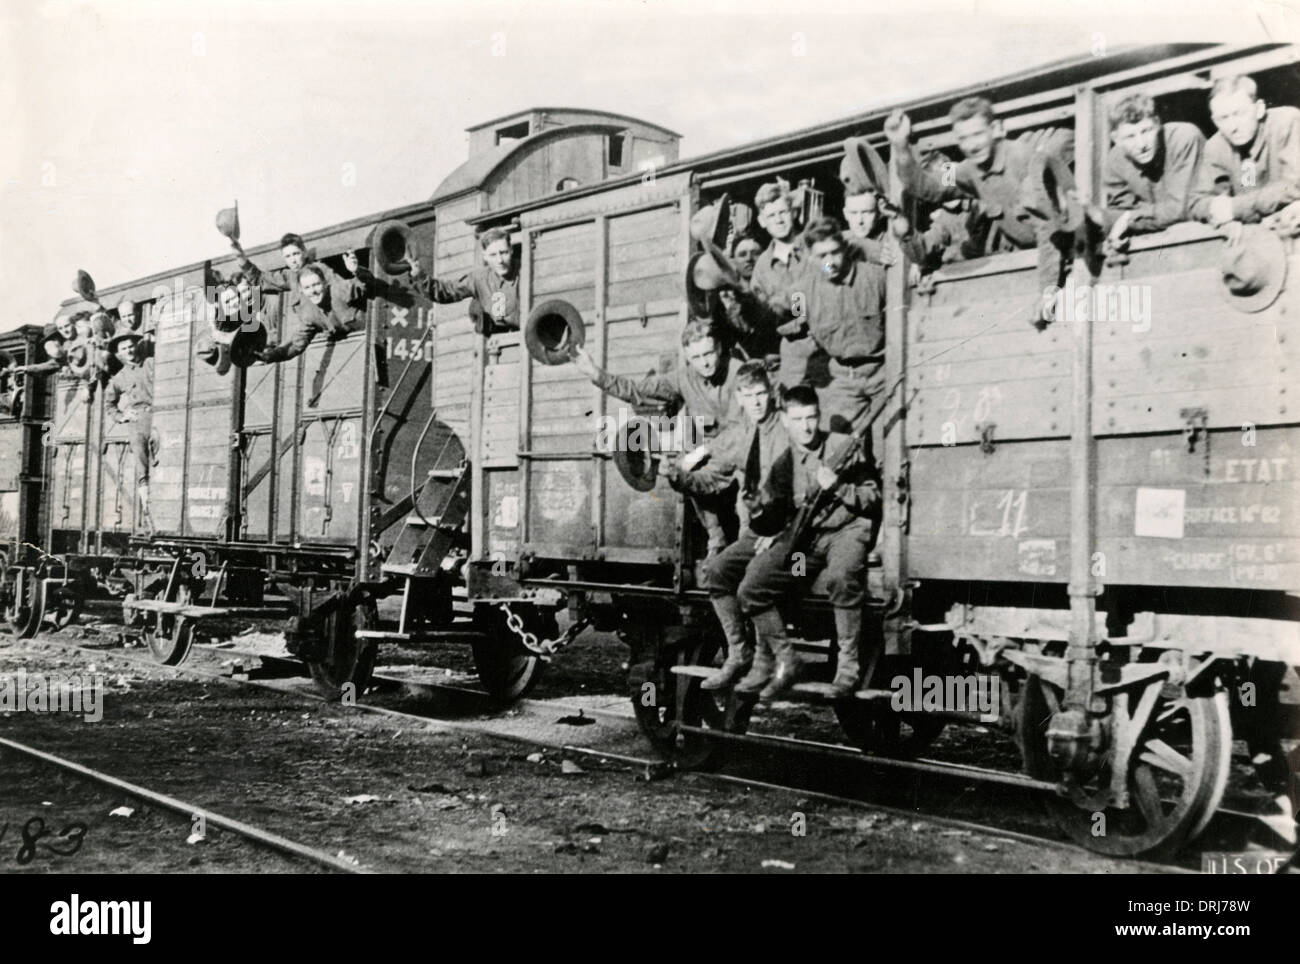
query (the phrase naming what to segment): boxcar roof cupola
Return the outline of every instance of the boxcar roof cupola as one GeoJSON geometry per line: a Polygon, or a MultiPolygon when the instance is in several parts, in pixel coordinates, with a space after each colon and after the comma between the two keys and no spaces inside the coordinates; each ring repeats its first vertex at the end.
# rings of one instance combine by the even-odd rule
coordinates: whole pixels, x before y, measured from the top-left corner
{"type": "Polygon", "coordinates": [[[483,210],[503,209],[556,192],[634,173],[648,166],[662,168],[678,161],[680,135],[666,128],[622,114],[577,108],[532,108],[469,127],[469,159],[444,179],[431,198],[437,203],[468,192],[483,192],[483,210]]]}

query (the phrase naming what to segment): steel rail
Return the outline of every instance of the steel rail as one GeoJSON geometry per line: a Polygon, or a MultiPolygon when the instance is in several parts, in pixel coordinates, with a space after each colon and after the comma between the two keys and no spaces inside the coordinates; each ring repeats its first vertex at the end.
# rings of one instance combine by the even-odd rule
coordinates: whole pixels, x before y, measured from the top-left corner
{"type": "Polygon", "coordinates": [[[0,737],[0,746],[69,772],[190,818],[199,817],[206,823],[235,833],[276,851],[301,858],[333,870],[353,874],[369,872],[327,853],[307,846],[279,835],[162,793],[144,787],[11,739],[0,737]]]}

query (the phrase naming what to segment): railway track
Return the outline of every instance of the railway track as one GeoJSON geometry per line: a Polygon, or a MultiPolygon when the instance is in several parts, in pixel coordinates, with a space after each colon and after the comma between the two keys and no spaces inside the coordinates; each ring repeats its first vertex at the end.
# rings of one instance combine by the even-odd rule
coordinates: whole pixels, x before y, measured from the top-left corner
{"type": "Polygon", "coordinates": [[[16,740],[0,737],[0,749],[21,755],[82,779],[88,780],[152,806],[178,815],[193,826],[197,821],[206,827],[218,828],[237,835],[264,849],[338,873],[355,874],[367,872],[357,864],[275,833],[168,794],[161,793],[16,740]]]}
{"type": "MultiPolygon", "coordinates": [[[[1048,820],[1026,802],[1052,788],[1022,774],[926,758],[904,760],[873,756],[852,747],[766,734],[739,735],[702,730],[700,735],[756,751],[728,761],[737,772],[676,771],[672,765],[635,751],[644,742],[632,717],[588,703],[526,699],[512,705],[505,715],[485,692],[457,684],[437,681],[430,672],[419,676],[389,674],[380,670],[370,698],[357,702],[353,709],[428,729],[474,733],[573,758],[596,758],[641,771],[650,779],[665,777],[679,772],[693,780],[798,794],[806,798],[871,809],[908,820],[922,819],[961,832],[969,832],[1056,849],[1060,852],[1094,856],[1092,851],[1050,835],[1048,820]],[[926,794],[905,799],[878,792],[884,780],[851,780],[855,789],[843,793],[843,775],[855,776],[870,770],[890,770],[929,781],[926,794]],[[998,823],[937,812],[925,803],[942,798],[958,810],[974,784],[987,793],[981,807],[998,812],[998,823]],[[810,758],[829,758],[851,767],[829,783],[806,764],[810,758]],[[574,739],[555,738],[557,712],[574,724],[574,739]],[[959,784],[953,796],[933,791],[935,781],[959,784]],[[418,703],[422,712],[411,711],[410,703],[418,703]],[[803,779],[791,781],[790,774],[799,772],[803,779]]],[[[302,680],[241,678],[219,670],[190,665],[166,667],[144,657],[46,636],[27,641],[24,645],[118,661],[147,671],[261,689],[314,702],[327,703],[302,680]]],[[[1125,861],[1135,870],[1171,873],[1198,871],[1199,857],[1190,853],[1177,862],[1125,861]]],[[[227,648],[195,647],[214,656],[259,658],[271,668],[271,675],[284,672],[293,662],[227,648]]],[[[1253,820],[1255,815],[1228,810],[1221,813],[1229,820],[1253,820]]]]}

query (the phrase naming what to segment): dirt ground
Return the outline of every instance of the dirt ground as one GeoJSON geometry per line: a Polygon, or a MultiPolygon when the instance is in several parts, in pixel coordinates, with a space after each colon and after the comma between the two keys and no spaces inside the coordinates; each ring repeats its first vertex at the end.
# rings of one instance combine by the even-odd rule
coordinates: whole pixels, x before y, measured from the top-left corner
{"type": "MultiPolygon", "coordinates": [[[[97,656],[53,654],[0,640],[0,672],[104,673],[106,686],[103,721],[91,724],[69,714],[0,713],[0,734],[354,861],[360,869],[395,872],[943,872],[1132,873],[1132,864],[947,827],[924,818],[911,819],[788,793],[713,784],[695,775],[668,776],[596,758],[542,752],[473,732],[443,732],[276,692],[175,678],[167,670],[140,670],[97,656]]],[[[202,842],[186,843],[192,830],[187,821],[6,753],[0,796],[0,823],[10,822],[9,838],[0,838],[0,872],[97,871],[129,872],[300,871],[309,868],[211,828],[202,842]],[[87,826],[79,851],[67,857],[42,849],[41,857],[19,867],[11,850],[15,832],[37,815],[58,831],[75,819],[87,826]],[[130,816],[110,816],[123,803],[134,810],[130,816]]]]}

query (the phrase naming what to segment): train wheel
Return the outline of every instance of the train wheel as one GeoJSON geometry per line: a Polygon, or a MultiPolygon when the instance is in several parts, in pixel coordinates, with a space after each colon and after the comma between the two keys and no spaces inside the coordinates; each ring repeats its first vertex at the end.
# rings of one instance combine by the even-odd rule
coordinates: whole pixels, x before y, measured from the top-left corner
{"type": "Polygon", "coordinates": [[[354,606],[337,609],[325,617],[323,631],[326,637],[327,653],[322,660],[305,660],[318,691],[329,700],[337,700],[344,696],[350,686],[353,696],[361,695],[370,683],[377,652],[375,641],[355,635],[357,630],[374,628],[378,623],[377,607],[373,601],[365,601],[354,606]]]}
{"type": "MultiPolygon", "coordinates": [[[[158,612],[152,615],[152,624],[147,616],[143,635],[153,657],[162,664],[173,666],[182,664],[188,657],[192,647],[194,625],[192,620],[173,614],[158,612]]],[[[194,599],[190,586],[181,584],[168,601],[188,604],[194,599]]],[[[167,595],[165,588],[154,597],[161,600],[167,595]]]]}
{"type": "MultiPolygon", "coordinates": [[[[471,639],[472,654],[480,681],[493,698],[504,703],[512,702],[525,696],[536,685],[544,669],[545,661],[522,646],[518,637],[508,626],[505,613],[494,605],[477,606],[474,615],[476,634],[471,639]]],[[[524,630],[542,639],[554,638],[559,634],[554,612],[541,612],[533,606],[517,606],[513,609],[524,620],[524,630]]]]}
{"type": "Polygon", "coordinates": [[[719,645],[717,638],[707,637],[703,639],[691,639],[671,649],[657,649],[645,654],[647,658],[633,664],[629,670],[629,688],[635,716],[642,731],[659,755],[685,769],[712,769],[721,765],[727,744],[702,734],[681,731],[678,724],[737,733],[747,729],[754,702],[740,700],[729,690],[715,693],[701,689],[699,677],[672,673],[672,665],[711,666],[719,645]]]}
{"type": "MultiPolygon", "coordinates": [[[[1048,808],[1062,829],[1075,841],[1099,852],[1120,856],[1168,855],[1203,831],[1224,796],[1230,765],[1232,737],[1227,694],[1222,691],[1207,695],[1191,696],[1180,685],[1164,684],[1130,753],[1126,783],[1130,804],[1127,808],[1088,806],[1087,794],[1100,794],[1110,782],[1109,768],[1101,764],[1081,787],[1083,803],[1057,796],[1048,800],[1048,808]]],[[[1029,677],[1018,709],[1021,744],[1026,772],[1039,779],[1061,780],[1061,769],[1049,753],[1045,731],[1061,704],[1061,690],[1037,677],[1029,677]]],[[[1118,703],[1102,726],[1112,734],[1118,730],[1117,714],[1127,711],[1118,703]]]]}
{"type": "MultiPolygon", "coordinates": [[[[899,712],[887,701],[848,699],[835,702],[834,709],[839,723],[849,740],[865,752],[876,755],[897,758],[912,757],[924,751],[945,729],[945,721],[931,713],[899,712]]],[[[872,675],[871,685],[880,688],[889,688],[889,681],[901,674],[910,676],[916,664],[910,656],[881,656],[872,675]]],[[[942,664],[930,657],[921,662],[931,673],[942,664]]]]}
{"type": "Polygon", "coordinates": [[[30,638],[37,633],[44,617],[45,597],[44,580],[36,576],[29,569],[16,573],[13,589],[13,599],[5,611],[6,621],[12,633],[19,638],[30,638]]]}
{"type": "Polygon", "coordinates": [[[907,713],[896,711],[888,702],[855,700],[838,700],[833,706],[841,727],[852,742],[866,752],[881,756],[900,758],[913,757],[925,749],[942,733],[946,721],[924,713],[907,713]]]}

